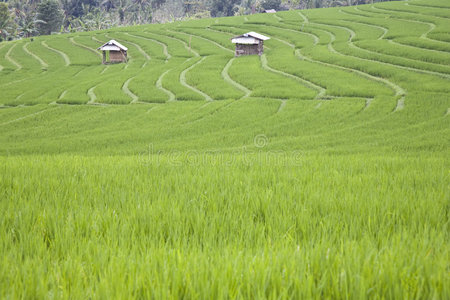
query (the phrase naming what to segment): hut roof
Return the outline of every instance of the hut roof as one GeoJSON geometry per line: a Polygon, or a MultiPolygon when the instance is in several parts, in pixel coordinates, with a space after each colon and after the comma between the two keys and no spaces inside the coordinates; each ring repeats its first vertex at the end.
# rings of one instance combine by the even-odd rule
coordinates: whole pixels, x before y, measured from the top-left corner
{"type": "Polygon", "coordinates": [[[262,41],[270,39],[270,38],[258,33],[254,32],[249,32],[242,35],[232,38],[232,43],[245,44],[258,44],[260,40],[261,41],[262,41]]]}
{"type": "Polygon", "coordinates": [[[264,11],[266,13],[276,13],[276,10],[274,9],[269,9],[264,11]]]}
{"type": "Polygon", "coordinates": [[[97,49],[99,50],[106,51],[110,51],[110,50],[114,51],[118,51],[122,50],[126,51],[129,49],[118,42],[114,40],[110,40],[110,41],[106,43],[97,49]]]}

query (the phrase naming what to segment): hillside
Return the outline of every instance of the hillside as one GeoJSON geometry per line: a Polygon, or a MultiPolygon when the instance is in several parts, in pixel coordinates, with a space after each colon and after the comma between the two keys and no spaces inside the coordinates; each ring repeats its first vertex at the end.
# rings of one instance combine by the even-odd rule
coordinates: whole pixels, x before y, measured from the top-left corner
{"type": "Polygon", "coordinates": [[[35,37],[0,43],[0,250],[0,298],[194,298],[198,299],[259,298],[420,298],[450,298],[448,207],[450,128],[450,3],[445,0],[413,0],[347,7],[291,11],[118,28],[110,30],[35,37]],[[264,55],[235,57],[231,38],[252,30],[270,37],[265,43],[264,55]],[[128,47],[128,64],[103,65],[98,47],[113,38],[128,47]]]}
{"type": "Polygon", "coordinates": [[[333,150],[352,145],[360,151],[375,143],[384,149],[443,149],[446,133],[450,69],[449,10],[445,1],[410,1],[343,8],[283,12],[159,25],[128,27],[106,32],[91,32],[74,35],[47,36],[0,44],[1,94],[0,103],[6,107],[24,105],[28,107],[7,108],[0,111],[4,132],[10,133],[0,137],[2,143],[1,152],[96,152],[100,148],[102,152],[134,154],[150,140],[161,150],[173,149],[180,142],[196,149],[233,147],[252,143],[249,139],[262,132],[274,139],[272,143],[301,145],[303,150],[313,150],[327,144],[334,145],[333,150]],[[252,30],[273,38],[266,42],[265,56],[234,58],[231,37],[252,30]],[[115,39],[128,46],[130,59],[128,64],[102,66],[100,53],[94,50],[109,39],[115,39]],[[87,131],[92,138],[92,147],[77,147],[87,131]],[[417,138],[417,132],[432,133],[433,137],[417,138]],[[314,142],[308,136],[316,136],[314,142]]]}

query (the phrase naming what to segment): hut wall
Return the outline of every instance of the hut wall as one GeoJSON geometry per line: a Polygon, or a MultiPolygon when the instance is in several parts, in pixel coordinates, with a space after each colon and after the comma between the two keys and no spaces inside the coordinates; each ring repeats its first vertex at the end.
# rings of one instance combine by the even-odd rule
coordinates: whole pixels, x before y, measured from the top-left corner
{"type": "Polygon", "coordinates": [[[258,55],[262,55],[264,51],[263,41],[260,41],[258,45],[258,55]]]}
{"type": "Polygon", "coordinates": [[[258,44],[236,44],[236,47],[235,56],[248,55],[262,55],[263,53],[263,43],[262,41],[258,44]]]}
{"type": "Polygon", "coordinates": [[[110,62],[114,63],[115,62],[122,62],[126,60],[125,58],[125,54],[123,52],[119,51],[110,51],[109,56],[110,62]]]}

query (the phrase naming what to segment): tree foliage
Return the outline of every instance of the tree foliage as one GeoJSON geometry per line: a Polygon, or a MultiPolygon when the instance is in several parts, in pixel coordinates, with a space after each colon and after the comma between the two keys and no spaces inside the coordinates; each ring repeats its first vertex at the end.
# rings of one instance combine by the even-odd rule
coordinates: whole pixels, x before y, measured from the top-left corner
{"type": "Polygon", "coordinates": [[[104,29],[114,26],[123,26],[141,24],[170,22],[187,18],[202,18],[252,14],[268,9],[284,10],[291,9],[298,9],[353,5],[371,3],[391,0],[41,0],[9,0],[7,4],[0,1],[0,38],[29,37],[38,34],[50,34],[56,31],[71,32],[104,29]]]}
{"type": "Polygon", "coordinates": [[[0,2],[0,39],[3,39],[7,34],[11,21],[10,13],[8,9],[8,5],[6,3],[0,2]]]}
{"type": "Polygon", "coordinates": [[[38,5],[37,9],[38,15],[37,13],[37,18],[43,22],[38,23],[38,30],[40,34],[51,34],[52,32],[59,31],[61,25],[63,20],[63,14],[58,1],[54,0],[45,0],[38,5]]]}
{"type": "Polygon", "coordinates": [[[264,0],[261,4],[261,5],[265,10],[272,9],[279,10],[281,4],[281,0],[264,0]]]}
{"type": "Polygon", "coordinates": [[[211,16],[216,17],[229,16],[233,16],[236,10],[237,10],[237,6],[240,2],[240,0],[212,0],[211,8],[211,16]]]}

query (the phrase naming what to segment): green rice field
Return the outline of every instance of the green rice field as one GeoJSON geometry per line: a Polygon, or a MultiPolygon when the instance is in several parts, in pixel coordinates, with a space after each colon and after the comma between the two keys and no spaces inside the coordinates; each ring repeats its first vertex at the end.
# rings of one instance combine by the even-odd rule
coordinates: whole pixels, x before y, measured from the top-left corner
{"type": "Polygon", "coordinates": [[[450,95],[450,3],[445,0],[410,0],[323,9],[282,11],[277,13],[196,20],[29,38],[0,44],[0,299],[450,299],[450,95]],[[268,36],[263,56],[236,57],[230,38],[252,30],[268,36]],[[112,38],[129,47],[127,64],[102,65],[98,47],[112,38]]]}

